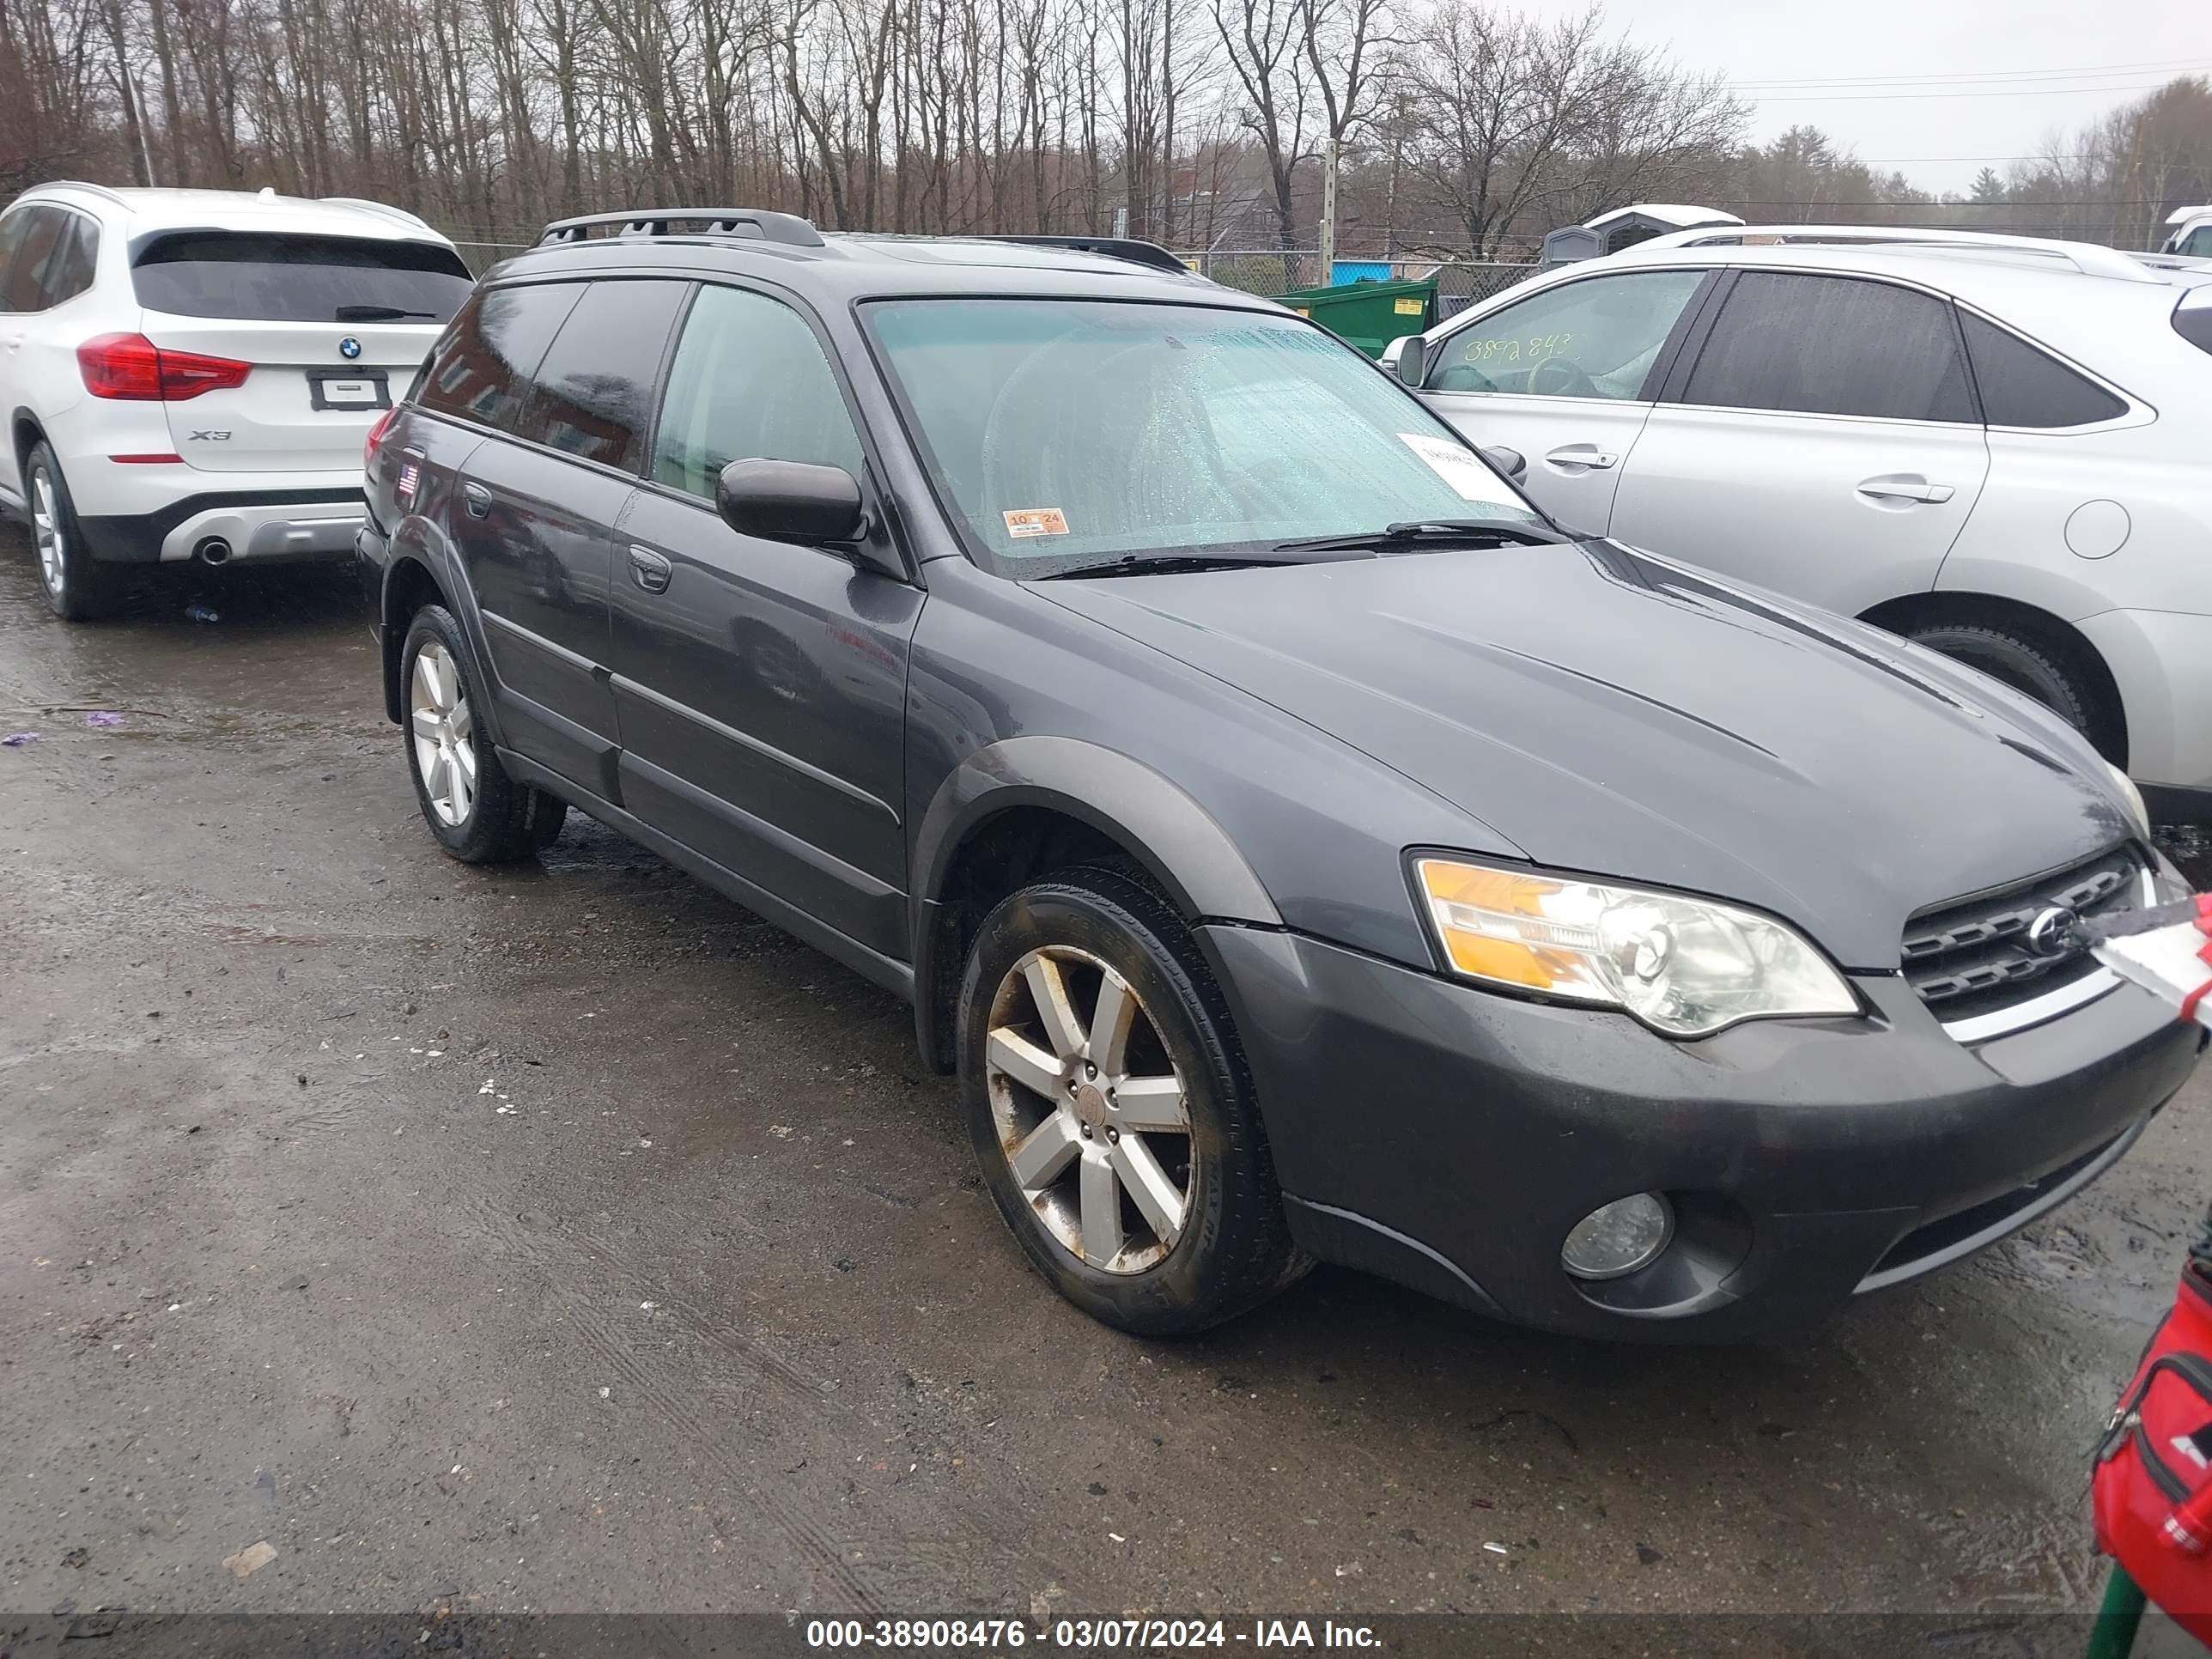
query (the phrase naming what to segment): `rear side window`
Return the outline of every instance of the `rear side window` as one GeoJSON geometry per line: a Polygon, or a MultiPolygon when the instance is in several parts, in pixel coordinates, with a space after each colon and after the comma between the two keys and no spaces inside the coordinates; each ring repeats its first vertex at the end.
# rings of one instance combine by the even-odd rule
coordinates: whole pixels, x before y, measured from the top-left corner
{"type": "Polygon", "coordinates": [[[635,469],[652,410],[653,387],[671,330],[689,285],[680,281],[604,280],[590,284],[562,327],[535,377],[535,386],[515,434],[586,459],[620,468],[635,469]]]}
{"type": "Polygon", "coordinates": [[[82,215],[70,214],[68,226],[48,266],[45,283],[46,305],[57,305],[91,289],[94,279],[100,229],[95,222],[82,215]]]}
{"type": "Polygon", "coordinates": [[[25,222],[11,258],[0,275],[0,311],[20,313],[44,310],[48,304],[43,280],[46,266],[68,225],[70,216],[56,208],[34,206],[21,211],[25,222]]]}
{"type": "Polygon", "coordinates": [[[416,400],[423,407],[509,432],[514,432],[537,370],[554,337],[584,291],[582,283],[562,283],[490,289],[467,307],[435,349],[417,384],[416,400]]]}
{"type": "Polygon", "coordinates": [[[447,322],[467,296],[474,280],[459,257],[447,246],[428,242],[214,231],[188,231],[159,236],[137,251],[132,273],[139,304],[153,311],[209,319],[323,323],[447,322]]]}
{"type": "Polygon", "coordinates": [[[861,470],[861,450],[854,425],[823,349],[805,320],[787,305],[759,295],[726,287],[703,288],[686,322],[672,365],[658,430],[653,476],[662,483],[712,501],[721,468],[734,459],[769,459],[837,466],[857,476],[861,470]]]}
{"type": "Polygon", "coordinates": [[[1948,303],[1923,293],[1873,281],[1751,271],[1738,277],[1689,379],[1684,401],[1712,406],[1936,422],[1972,422],[1978,419],[1948,303]]]}
{"type": "Polygon", "coordinates": [[[2202,350],[2212,355],[2212,283],[2192,288],[2179,300],[2172,317],[2172,325],[2182,337],[2202,350]]]}
{"type": "Polygon", "coordinates": [[[2112,419],[2125,412],[2126,404],[2041,350],[1969,312],[1959,313],[1986,422],[1992,426],[2022,428],[2064,428],[2112,419]]]}

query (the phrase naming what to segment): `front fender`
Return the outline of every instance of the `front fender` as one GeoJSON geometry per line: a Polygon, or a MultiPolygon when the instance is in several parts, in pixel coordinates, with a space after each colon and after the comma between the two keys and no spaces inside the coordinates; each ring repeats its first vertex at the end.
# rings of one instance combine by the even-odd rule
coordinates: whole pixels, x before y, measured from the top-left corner
{"type": "Polygon", "coordinates": [[[1006,811],[1029,806],[1044,807],[1088,824],[1128,850],[1188,921],[1214,920],[1279,928],[1283,920],[1265,887],[1228,833],[1181,787],[1152,769],[1114,750],[1065,736],[1034,735],[1005,738],[968,755],[941,782],[918,823],[913,855],[912,916],[917,1036],[924,1059],[940,1068],[950,1064],[941,1040],[940,951],[947,931],[937,925],[936,911],[960,848],[978,829],[1006,811]]]}

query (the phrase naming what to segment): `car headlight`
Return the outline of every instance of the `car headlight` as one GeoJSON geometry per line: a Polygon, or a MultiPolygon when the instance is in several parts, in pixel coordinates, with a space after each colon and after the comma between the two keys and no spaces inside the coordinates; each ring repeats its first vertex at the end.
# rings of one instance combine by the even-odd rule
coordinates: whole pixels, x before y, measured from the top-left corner
{"type": "Polygon", "coordinates": [[[2139,788],[2121,768],[2107,763],[2108,770],[2117,789],[2130,809],[2132,823],[2141,835],[2148,840],[2152,830],[2146,804],[2139,788]]]}
{"type": "Polygon", "coordinates": [[[1838,972],[1804,938],[1773,919],[1723,904],[1607,884],[1427,857],[1416,861],[1418,879],[1451,967],[1465,977],[1623,1010],[1661,1032],[1677,1036],[1701,1036],[1743,1019],[1775,1016],[1848,1015],[1860,1012],[1860,1003],[1838,972]]]}

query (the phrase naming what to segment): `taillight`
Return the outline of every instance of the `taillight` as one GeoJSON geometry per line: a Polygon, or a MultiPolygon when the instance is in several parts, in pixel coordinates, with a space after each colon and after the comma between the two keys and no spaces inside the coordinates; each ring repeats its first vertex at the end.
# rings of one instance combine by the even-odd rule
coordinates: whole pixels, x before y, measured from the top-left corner
{"type": "Polygon", "coordinates": [[[378,418],[368,430],[364,441],[364,469],[373,471],[380,447],[387,430],[399,412],[396,406],[386,410],[378,418]]]}
{"type": "Polygon", "coordinates": [[[136,401],[185,401],[212,390],[232,389],[242,385],[253,368],[251,363],[209,356],[160,349],[139,334],[114,333],[88,340],[76,349],[81,374],[88,392],[100,398],[136,401]]]}

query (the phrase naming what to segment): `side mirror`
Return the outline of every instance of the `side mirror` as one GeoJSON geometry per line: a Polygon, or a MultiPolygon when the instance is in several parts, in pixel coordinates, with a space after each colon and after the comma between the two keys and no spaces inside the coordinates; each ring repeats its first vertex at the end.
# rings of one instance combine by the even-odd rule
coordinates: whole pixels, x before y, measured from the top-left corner
{"type": "Polygon", "coordinates": [[[1398,337],[1385,344],[1379,361],[1382,368],[1407,386],[1418,387],[1421,384],[1423,366],[1425,352],[1425,340],[1419,334],[1398,337]]]}
{"type": "Polygon", "coordinates": [[[1527,471],[1527,460],[1521,453],[1510,447],[1478,446],[1478,451],[1506,478],[1516,484],[1524,483],[1527,471]]]}
{"type": "Polygon", "coordinates": [[[866,515],[859,484],[853,476],[839,467],[761,459],[732,460],[719,474],[715,504],[722,520],[739,533],[767,540],[818,546],[855,543],[866,532],[866,515]]]}

